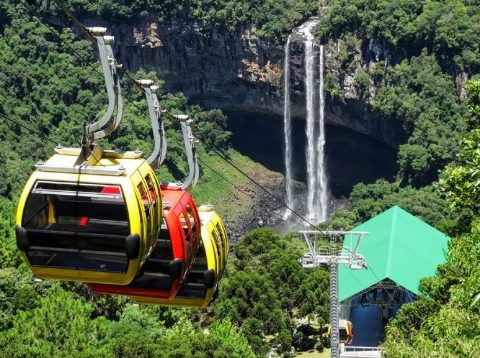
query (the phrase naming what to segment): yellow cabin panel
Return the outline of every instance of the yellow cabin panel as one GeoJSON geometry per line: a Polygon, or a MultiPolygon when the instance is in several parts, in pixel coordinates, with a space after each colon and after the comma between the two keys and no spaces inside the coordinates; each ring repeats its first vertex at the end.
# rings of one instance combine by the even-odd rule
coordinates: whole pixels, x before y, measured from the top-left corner
{"type": "MultiPolygon", "coordinates": [[[[147,256],[156,236],[146,232],[141,236],[141,208],[138,202],[131,179],[134,173],[151,173],[153,182],[158,186],[156,178],[148,163],[142,159],[116,158],[103,158],[95,168],[120,168],[121,174],[105,175],[55,171],[55,168],[73,167],[75,156],[55,154],[43,165],[49,168],[35,171],[29,179],[20,197],[16,218],[16,226],[17,241],[22,256],[34,274],[41,278],[125,285],[133,280],[147,256]]],[[[157,202],[161,209],[161,197],[159,189],[157,202]]]]}

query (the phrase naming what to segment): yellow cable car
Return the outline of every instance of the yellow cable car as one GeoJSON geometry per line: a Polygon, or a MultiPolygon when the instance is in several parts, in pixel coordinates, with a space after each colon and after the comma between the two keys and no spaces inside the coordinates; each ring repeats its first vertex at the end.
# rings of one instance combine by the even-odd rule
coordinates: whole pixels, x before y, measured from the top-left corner
{"type": "Polygon", "coordinates": [[[137,303],[154,304],[168,306],[191,307],[206,307],[211,301],[217,288],[225,269],[229,250],[229,243],[225,228],[220,218],[211,205],[203,205],[198,207],[199,218],[202,224],[201,231],[202,242],[195,259],[185,281],[174,298],[168,299],[154,297],[156,293],[152,289],[152,295],[131,296],[137,303]]]}
{"type": "Polygon", "coordinates": [[[16,222],[17,245],[25,261],[36,276],[43,278],[124,285],[131,282],[155,246],[161,215],[162,206],[160,189],[155,174],[149,164],[141,156],[140,152],[117,153],[112,151],[104,151],[94,145],[87,158],[82,152],[86,148],[55,148],[56,153],[46,163],[38,162],[36,171],[32,174],[25,187],[19,201],[16,222]]]}

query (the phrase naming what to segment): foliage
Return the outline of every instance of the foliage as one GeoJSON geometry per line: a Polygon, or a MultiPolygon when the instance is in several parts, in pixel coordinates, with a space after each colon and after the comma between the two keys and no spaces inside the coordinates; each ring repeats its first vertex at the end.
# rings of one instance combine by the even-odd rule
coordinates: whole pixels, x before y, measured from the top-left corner
{"type": "Polygon", "coordinates": [[[14,217],[13,219],[14,210],[12,202],[0,196],[0,268],[17,267],[21,261],[20,255],[16,249],[16,241],[14,235],[14,217]]]}
{"type": "Polygon", "coordinates": [[[281,353],[288,352],[292,344],[292,338],[293,319],[308,316],[321,325],[326,322],[328,315],[328,294],[326,288],[328,284],[328,274],[320,269],[309,272],[302,270],[297,261],[304,251],[299,242],[289,237],[282,237],[275,234],[270,229],[255,229],[246,236],[234,247],[236,259],[231,262],[228,268],[226,277],[221,285],[218,298],[214,308],[215,318],[220,319],[229,319],[233,324],[238,325],[255,351],[264,353],[268,352],[269,341],[273,339],[277,351],[281,353]],[[313,300],[305,300],[306,295],[313,300]]]}
{"type": "Polygon", "coordinates": [[[478,339],[480,335],[480,327],[479,323],[480,311],[478,305],[471,305],[472,299],[480,289],[480,272],[478,262],[480,251],[478,228],[471,233],[455,239],[451,243],[447,260],[443,268],[437,276],[429,279],[428,287],[436,287],[433,291],[427,289],[427,296],[412,304],[404,305],[395,319],[389,324],[385,345],[387,356],[396,357],[427,356],[477,356],[480,352],[480,347],[478,339]]]}
{"type": "Polygon", "coordinates": [[[348,210],[336,210],[332,215],[328,224],[327,230],[342,230],[347,231],[353,229],[358,222],[357,216],[354,211],[348,210]]]}
{"type": "Polygon", "coordinates": [[[30,272],[25,269],[17,269],[10,267],[8,268],[0,269],[0,330],[3,331],[12,326],[14,317],[17,312],[21,310],[30,310],[37,307],[39,299],[46,294],[52,285],[49,282],[37,284],[32,281],[30,272]]]}
{"type": "MultiPolygon", "coordinates": [[[[460,217],[456,222],[455,232],[458,236],[451,240],[446,262],[438,267],[437,275],[423,280],[420,286],[423,295],[418,302],[403,307],[396,318],[389,324],[385,346],[387,355],[396,357],[419,356],[476,356],[480,354],[480,346],[478,338],[480,334],[480,308],[476,299],[480,291],[480,225],[478,219],[479,209],[475,199],[477,195],[476,188],[477,182],[476,173],[478,169],[477,156],[479,139],[478,129],[474,128],[465,138],[457,162],[446,167],[443,172],[438,187],[444,193],[453,213],[460,217]]],[[[478,82],[472,82],[466,87],[470,90],[468,107],[473,118],[470,123],[478,123],[479,114],[477,105],[480,92],[478,82]]]]}
{"type": "Polygon", "coordinates": [[[357,90],[361,99],[362,98],[368,99],[369,95],[369,91],[370,83],[369,75],[363,69],[359,69],[356,74],[354,83],[357,90]]]}
{"type": "Polygon", "coordinates": [[[388,85],[379,87],[372,108],[387,120],[400,121],[408,137],[407,143],[400,146],[399,153],[399,177],[403,183],[413,185],[417,187],[429,184],[437,178],[438,170],[451,161],[458,150],[458,144],[461,134],[466,130],[465,117],[465,105],[458,102],[453,81],[448,76],[444,75],[433,57],[424,52],[419,56],[405,61],[394,67],[388,77],[388,85]]]}
{"type": "Polygon", "coordinates": [[[480,63],[480,54],[477,39],[480,33],[480,8],[477,3],[466,0],[407,0],[397,1],[383,0],[379,1],[359,0],[331,0],[325,18],[320,24],[319,29],[320,36],[323,40],[338,37],[345,32],[356,33],[358,37],[377,40],[382,43],[392,51],[404,52],[409,57],[419,55],[423,48],[435,53],[436,58],[444,69],[456,69],[457,71],[478,72],[480,63]]]}
{"type": "Polygon", "coordinates": [[[195,135],[200,139],[206,151],[208,152],[214,149],[223,152],[227,150],[229,146],[228,142],[232,132],[226,131],[227,123],[227,117],[218,109],[207,111],[202,110],[199,106],[194,106],[189,108],[189,114],[196,121],[195,130],[195,135]]]}
{"type": "Polygon", "coordinates": [[[367,185],[362,183],[358,184],[353,188],[350,199],[354,208],[353,209],[359,223],[364,222],[395,205],[399,206],[430,224],[439,227],[450,217],[446,204],[434,187],[428,186],[418,189],[410,187],[403,187],[397,182],[390,183],[380,178],[376,183],[367,185]]]}
{"type": "MultiPolygon", "coordinates": [[[[383,1],[353,0],[332,0],[324,11],[324,16],[319,24],[318,32],[323,43],[337,38],[342,42],[337,58],[339,65],[339,81],[347,74],[354,75],[354,84],[360,98],[367,101],[377,118],[393,126],[401,124],[406,138],[399,138],[400,145],[398,155],[399,168],[398,177],[402,184],[418,187],[430,184],[438,178],[438,171],[453,160],[459,149],[459,139],[471,126],[467,119],[466,107],[459,97],[463,92],[464,82],[460,79],[477,73],[480,69],[480,53],[477,39],[480,34],[480,6],[470,1],[422,0],[383,1]],[[381,48],[380,52],[375,51],[376,62],[372,61],[367,66],[359,62],[360,53],[365,61],[373,55],[371,48],[381,48]],[[368,90],[375,89],[372,99],[368,90]],[[356,70],[361,64],[363,69],[356,70]]],[[[326,88],[332,99],[339,98],[335,90],[336,81],[327,77],[326,88]]]]}
{"type": "Polygon", "coordinates": [[[19,311],[13,319],[13,326],[0,340],[0,349],[1,355],[10,357],[39,356],[86,356],[101,355],[108,328],[107,321],[103,318],[91,320],[89,316],[91,306],[76,299],[72,294],[61,290],[52,290],[47,297],[40,297],[37,307],[26,311],[19,311]]]}
{"type": "Polygon", "coordinates": [[[478,170],[480,162],[480,129],[478,129],[478,125],[480,118],[480,111],[478,106],[480,95],[480,80],[470,82],[467,88],[469,92],[468,105],[471,114],[470,125],[476,127],[469,132],[462,140],[462,148],[457,157],[456,162],[446,167],[442,172],[439,188],[446,197],[451,210],[465,222],[469,224],[478,217],[480,210],[479,202],[480,196],[479,186],[480,182],[480,178],[478,170]]]}
{"type": "MultiPolygon", "coordinates": [[[[93,2],[85,0],[69,0],[70,4],[77,13],[84,15],[95,15],[110,19],[115,22],[120,22],[140,16],[149,18],[156,17],[161,21],[170,21],[174,19],[185,21],[205,21],[221,29],[233,32],[242,27],[250,27],[255,26],[258,30],[258,36],[276,41],[278,43],[282,42],[291,29],[316,12],[318,8],[318,2],[314,0],[268,0],[260,2],[256,0],[196,0],[188,1],[184,0],[176,1],[170,0],[158,2],[141,0],[129,1],[118,1],[114,3],[104,0],[93,2]]],[[[44,6],[44,10],[55,11],[55,7],[44,6]]]]}

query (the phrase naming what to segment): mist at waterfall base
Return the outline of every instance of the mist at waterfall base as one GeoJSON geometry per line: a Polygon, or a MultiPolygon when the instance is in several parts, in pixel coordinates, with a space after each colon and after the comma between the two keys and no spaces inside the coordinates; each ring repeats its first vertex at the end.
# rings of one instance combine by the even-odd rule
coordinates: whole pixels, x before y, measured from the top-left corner
{"type": "MultiPolygon", "coordinates": [[[[372,183],[381,178],[392,180],[398,170],[396,154],[397,150],[369,136],[345,128],[326,124],[325,152],[328,186],[331,196],[328,211],[338,208],[348,197],[354,185],[358,183],[372,183]]],[[[224,111],[229,118],[228,128],[232,133],[231,143],[236,150],[273,171],[285,174],[283,119],[280,115],[224,111]]],[[[294,209],[303,215],[307,215],[307,180],[305,144],[307,141],[305,131],[305,119],[299,118],[292,118],[292,173],[293,179],[297,182],[293,189],[294,209]]],[[[285,190],[273,194],[285,200],[285,190]]],[[[274,214],[282,218],[285,208],[274,214]]]]}

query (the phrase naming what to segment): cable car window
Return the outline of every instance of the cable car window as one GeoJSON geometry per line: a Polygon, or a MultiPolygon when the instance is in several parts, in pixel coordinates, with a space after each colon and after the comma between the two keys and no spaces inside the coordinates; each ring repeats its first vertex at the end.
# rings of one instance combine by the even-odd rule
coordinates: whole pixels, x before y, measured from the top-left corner
{"type": "Polygon", "coordinates": [[[219,262],[218,262],[222,256],[221,252],[220,251],[221,244],[220,243],[221,239],[216,227],[213,227],[212,234],[215,244],[215,249],[216,257],[215,259],[216,263],[216,267],[219,267],[219,262]]]}
{"type": "Polygon", "coordinates": [[[197,224],[195,218],[194,214],[189,204],[187,204],[185,208],[186,213],[190,224],[192,234],[190,235],[194,236],[194,235],[196,236],[192,238],[195,240],[196,240],[197,229],[196,224],[197,224]]]}
{"type": "Polygon", "coordinates": [[[140,196],[144,206],[147,218],[151,217],[150,216],[150,206],[149,202],[144,185],[145,184],[141,183],[139,184],[138,184],[137,188],[140,194],[140,196]]]}
{"type": "Polygon", "coordinates": [[[152,226],[150,231],[151,235],[150,240],[154,241],[157,234],[158,229],[159,215],[160,215],[157,201],[159,197],[159,191],[158,186],[155,185],[150,174],[145,175],[145,181],[147,185],[147,189],[150,195],[151,203],[151,216],[152,226]]]}
{"type": "Polygon", "coordinates": [[[149,236],[151,240],[155,240],[154,239],[157,233],[156,234],[156,229],[152,231],[152,228],[156,228],[154,221],[154,218],[156,221],[156,215],[154,215],[155,209],[153,205],[151,200],[150,191],[146,188],[145,183],[141,182],[138,186],[139,193],[140,193],[145,210],[147,227],[146,229],[149,236]]]}
{"type": "Polygon", "coordinates": [[[145,178],[145,180],[147,184],[150,195],[152,201],[152,205],[155,207],[156,207],[158,203],[157,202],[158,189],[154,183],[150,175],[151,174],[147,174],[145,178]]]}
{"type": "Polygon", "coordinates": [[[26,229],[29,242],[29,248],[26,252],[32,265],[112,272],[127,272],[128,261],[125,251],[125,239],[130,233],[127,210],[120,185],[113,185],[83,184],[39,181],[35,185],[26,202],[22,225],[26,229]]]}
{"type": "Polygon", "coordinates": [[[191,237],[191,233],[189,221],[186,218],[186,213],[182,211],[179,215],[179,220],[182,227],[184,231],[187,242],[190,242],[192,238],[191,237]]]}
{"type": "MultiPolygon", "coordinates": [[[[217,221],[216,225],[216,229],[217,229],[220,236],[221,241],[220,239],[219,251],[224,252],[225,250],[224,243],[225,245],[227,241],[223,227],[217,221]]],[[[225,264],[224,260],[226,259],[225,254],[220,256],[222,259],[222,264],[225,265],[225,264]]]]}
{"type": "Polygon", "coordinates": [[[185,208],[188,218],[190,222],[190,225],[192,228],[195,227],[196,221],[195,222],[195,217],[191,208],[189,204],[187,204],[185,208]]]}

